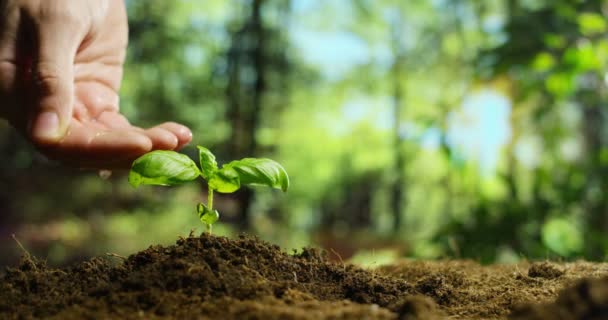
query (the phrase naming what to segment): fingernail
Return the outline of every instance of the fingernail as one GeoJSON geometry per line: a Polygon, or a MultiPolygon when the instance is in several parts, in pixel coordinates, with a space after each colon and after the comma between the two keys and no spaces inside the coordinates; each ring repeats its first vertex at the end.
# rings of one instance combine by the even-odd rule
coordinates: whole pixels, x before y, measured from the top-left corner
{"type": "Polygon", "coordinates": [[[59,118],[57,113],[50,111],[46,111],[40,114],[39,114],[34,123],[32,130],[32,134],[34,138],[42,139],[44,140],[51,139],[55,139],[59,137],[59,118]]]}

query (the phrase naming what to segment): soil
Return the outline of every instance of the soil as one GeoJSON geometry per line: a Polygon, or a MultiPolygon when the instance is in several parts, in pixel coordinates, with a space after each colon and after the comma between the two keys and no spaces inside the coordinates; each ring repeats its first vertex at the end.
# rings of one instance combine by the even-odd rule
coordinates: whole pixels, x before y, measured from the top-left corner
{"type": "Polygon", "coordinates": [[[540,262],[505,265],[482,266],[472,261],[443,261],[435,262],[403,261],[387,267],[371,270],[329,260],[323,251],[307,248],[298,253],[287,254],[278,247],[251,237],[232,239],[204,234],[199,237],[180,238],[172,247],[154,246],[125,258],[112,257],[96,258],[67,268],[57,269],[47,267],[45,263],[26,254],[18,267],[8,268],[0,280],[0,319],[316,319],[589,319],[608,319],[608,264],[583,262],[569,263],[540,262]]]}

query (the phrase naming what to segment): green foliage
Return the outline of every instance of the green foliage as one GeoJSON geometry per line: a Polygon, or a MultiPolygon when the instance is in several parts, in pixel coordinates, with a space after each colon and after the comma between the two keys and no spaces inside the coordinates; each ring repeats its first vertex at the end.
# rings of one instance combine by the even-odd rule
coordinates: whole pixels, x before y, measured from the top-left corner
{"type": "Polygon", "coordinates": [[[607,190],[608,184],[603,177],[608,171],[604,148],[608,142],[604,130],[608,122],[608,117],[604,107],[606,98],[608,52],[605,39],[608,28],[604,1],[581,0],[541,2],[535,7],[527,7],[517,1],[513,2],[512,10],[505,18],[504,32],[508,40],[483,53],[480,60],[491,59],[489,69],[492,76],[507,78],[510,83],[515,116],[512,122],[514,132],[512,156],[504,170],[505,183],[510,189],[503,201],[517,205],[518,210],[499,209],[501,201],[489,206],[496,206],[495,214],[514,222],[513,230],[527,230],[517,236],[516,251],[539,256],[547,249],[565,257],[581,254],[588,259],[604,259],[608,241],[605,214],[608,203],[602,190],[607,190]],[[538,145],[529,152],[538,154],[534,164],[526,164],[515,149],[527,141],[536,140],[538,145]],[[547,218],[552,216],[567,217],[576,216],[580,221],[574,223],[563,218],[547,218]],[[538,246],[533,239],[542,238],[542,246],[538,246]]]}
{"type": "Polygon", "coordinates": [[[607,25],[606,18],[600,14],[588,12],[586,13],[581,13],[578,18],[578,23],[582,34],[588,36],[604,33],[607,29],[607,25]]]}
{"type": "Polygon", "coordinates": [[[549,70],[555,66],[556,62],[554,56],[547,52],[540,52],[535,58],[532,64],[532,67],[536,70],[540,72],[548,71],[549,70]]]}
{"type": "Polygon", "coordinates": [[[285,192],[289,186],[289,178],[285,169],[277,162],[269,159],[247,158],[230,162],[219,169],[214,155],[206,148],[198,146],[200,166],[200,170],[188,156],[172,151],[153,151],[142,156],[134,161],[129,176],[129,181],[132,186],[137,187],[142,184],[147,185],[154,185],[171,186],[181,184],[195,180],[199,176],[208,181],[209,198],[207,207],[201,203],[196,206],[200,220],[210,228],[219,218],[219,212],[212,209],[213,197],[213,191],[224,193],[231,193],[237,191],[242,185],[263,186],[280,189],[285,192]]]}
{"type": "Polygon", "coordinates": [[[579,229],[576,225],[567,219],[563,218],[554,218],[545,223],[542,228],[542,241],[545,246],[555,252],[564,257],[568,257],[581,251],[584,245],[582,235],[579,229]]]}

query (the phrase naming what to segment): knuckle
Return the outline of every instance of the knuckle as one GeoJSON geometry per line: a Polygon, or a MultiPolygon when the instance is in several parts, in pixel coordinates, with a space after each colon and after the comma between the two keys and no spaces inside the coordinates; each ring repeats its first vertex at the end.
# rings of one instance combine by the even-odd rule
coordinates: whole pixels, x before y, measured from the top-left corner
{"type": "Polygon", "coordinates": [[[40,63],[37,67],[35,77],[36,83],[42,95],[53,95],[57,94],[60,90],[62,81],[59,68],[55,65],[50,63],[40,63]]]}
{"type": "Polygon", "coordinates": [[[15,80],[16,70],[16,66],[13,62],[5,60],[0,60],[0,94],[3,93],[9,92],[12,88],[14,84],[15,80]]]}
{"type": "Polygon", "coordinates": [[[68,2],[59,0],[53,1],[43,1],[36,7],[30,7],[25,9],[34,17],[38,17],[41,21],[45,21],[53,23],[60,23],[65,26],[69,26],[71,28],[77,28],[85,26],[87,23],[85,16],[81,11],[80,5],[75,5],[72,1],[68,2]]]}

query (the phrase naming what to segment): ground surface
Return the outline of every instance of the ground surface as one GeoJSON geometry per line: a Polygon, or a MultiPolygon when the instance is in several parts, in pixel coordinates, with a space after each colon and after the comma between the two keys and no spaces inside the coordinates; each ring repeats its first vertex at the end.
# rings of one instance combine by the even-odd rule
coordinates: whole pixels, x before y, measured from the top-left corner
{"type": "Polygon", "coordinates": [[[17,268],[9,268],[0,281],[0,319],[52,318],[56,319],[368,319],[608,319],[608,268],[608,264],[583,262],[560,264],[546,262],[505,266],[483,266],[466,261],[426,262],[405,262],[375,270],[365,270],[352,266],[328,261],[322,252],[306,248],[301,254],[293,255],[282,252],[278,247],[247,237],[230,240],[226,238],[203,235],[178,240],[176,245],[167,247],[155,246],[131,256],[117,264],[111,260],[120,258],[97,258],[66,269],[51,269],[28,255],[17,268]]]}

